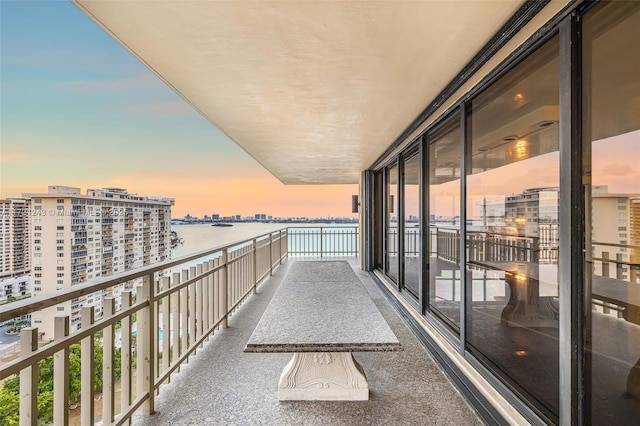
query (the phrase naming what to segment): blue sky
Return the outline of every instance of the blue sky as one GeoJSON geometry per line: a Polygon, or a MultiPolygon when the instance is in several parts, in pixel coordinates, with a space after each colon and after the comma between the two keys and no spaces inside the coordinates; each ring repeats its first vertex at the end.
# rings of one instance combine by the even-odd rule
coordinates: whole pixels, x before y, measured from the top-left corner
{"type": "Polygon", "coordinates": [[[259,211],[278,216],[345,216],[350,215],[349,194],[357,192],[355,186],[291,187],[282,185],[240,148],[195,111],[135,58],[71,3],[59,1],[10,1],[0,0],[0,80],[1,84],[0,99],[1,140],[0,151],[0,198],[19,196],[24,192],[45,192],[48,184],[88,187],[121,186],[139,194],[176,197],[175,217],[189,212],[194,215],[216,212],[223,214],[252,214],[259,211]]]}

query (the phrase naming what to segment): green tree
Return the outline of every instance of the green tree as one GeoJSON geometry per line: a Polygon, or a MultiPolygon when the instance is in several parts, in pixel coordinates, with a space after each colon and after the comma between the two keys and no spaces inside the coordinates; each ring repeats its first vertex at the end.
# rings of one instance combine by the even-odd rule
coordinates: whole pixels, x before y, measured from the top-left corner
{"type": "Polygon", "coordinates": [[[5,385],[0,391],[0,424],[8,426],[17,426],[19,423],[19,395],[17,391],[10,389],[5,385]]]}
{"type": "MultiPolygon", "coordinates": [[[[38,422],[49,423],[53,421],[53,357],[49,357],[38,362],[38,422]]],[[[15,375],[5,381],[0,393],[0,425],[18,425],[19,419],[19,376],[15,375]]],[[[81,344],[77,343],[69,346],[69,403],[71,404],[79,402],[81,393],[81,344]]],[[[94,358],[94,392],[102,389],[102,378],[103,348],[101,343],[96,340],[94,358]]],[[[121,349],[116,349],[114,355],[114,372],[116,379],[120,378],[121,372],[121,349]]]]}
{"type": "Polygon", "coordinates": [[[16,333],[20,332],[21,329],[27,326],[29,326],[29,321],[22,319],[15,318],[4,323],[7,328],[7,332],[12,333],[16,333]]]}

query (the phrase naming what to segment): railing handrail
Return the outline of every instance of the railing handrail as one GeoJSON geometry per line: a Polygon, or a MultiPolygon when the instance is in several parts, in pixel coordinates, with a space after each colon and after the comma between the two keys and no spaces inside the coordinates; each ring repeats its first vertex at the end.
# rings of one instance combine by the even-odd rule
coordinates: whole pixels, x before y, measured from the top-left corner
{"type": "Polygon", "coordinates": [[[0,323],[4,321],[49,307],[120,284],[181,264],[217,253],[230,248],[250,243],[255,239],[259,239],[286,230],[287,226],[256,236],[227,243],[180,257],[141,267],[134,270],[93,279],[66,289],[40,295],[0,306],[0,323]]]}

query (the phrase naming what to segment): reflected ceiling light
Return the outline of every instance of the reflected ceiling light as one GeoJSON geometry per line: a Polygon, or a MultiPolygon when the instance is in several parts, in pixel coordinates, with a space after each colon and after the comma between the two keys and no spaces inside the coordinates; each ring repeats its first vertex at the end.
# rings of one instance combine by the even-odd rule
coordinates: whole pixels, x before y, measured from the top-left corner
{"type": "Polygon", "coordinates": [[[526,140],[518,140],[515,145],[515,152],[517,159],[521,159],[526,157],[528,153],[528,144],[526,140]]]}
{"type": "Polygon", "coordinates": [[[525,100],[524,95],[521,93],[517,93],[514,97],[514,102],[518,104],[523,104],[525,100]]]}
{"type": "Polygon", "coordinates": [[[527,355],[527,351],[523,350],[520,350],[515,352],[515,354],[518,356],[525,356],[527,355]]]}

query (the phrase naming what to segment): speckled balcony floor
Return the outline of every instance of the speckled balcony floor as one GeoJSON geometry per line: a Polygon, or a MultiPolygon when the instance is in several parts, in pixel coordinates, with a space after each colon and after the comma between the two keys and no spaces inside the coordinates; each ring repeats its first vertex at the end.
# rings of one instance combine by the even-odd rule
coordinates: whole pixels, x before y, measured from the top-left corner
{"type": "Polygon", "coordinates": [[[230,319],[229,328],[215,334],[178,374],[174,375],[170,384],[162,385],[156,401],[156,414],[149,416],[136,414],[132,423],[138,425],[457,425],[482,424],[478,418],[396,313],[378,287],[367,274],[354,267],[356,273],[405,349],[399,352],[363,352],[354,354],[366,373],[370,391],[370,401],[279,401],[277,397],[277,384],[280,374],[292,355],[280,353],[244,353],[243,349],[278,286],[295,259],[288,259],[258,289],[258,294],[248,299],[230,319]]]}

